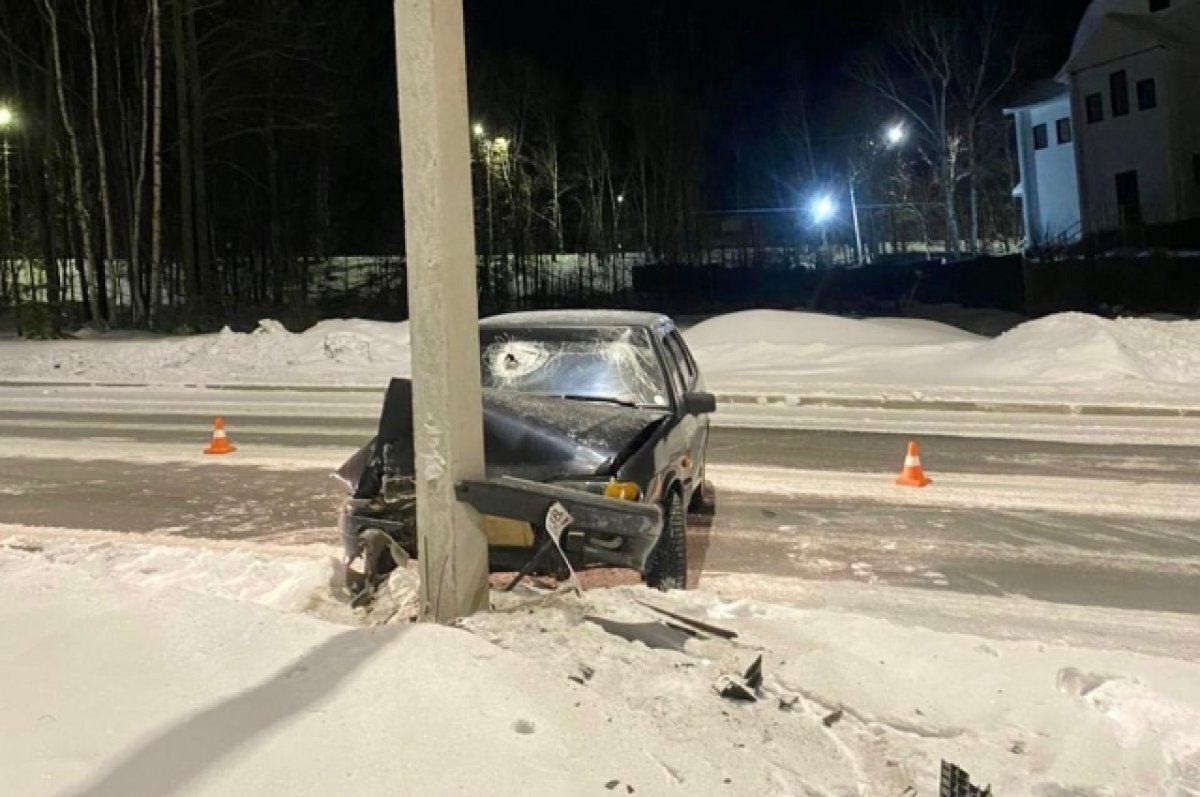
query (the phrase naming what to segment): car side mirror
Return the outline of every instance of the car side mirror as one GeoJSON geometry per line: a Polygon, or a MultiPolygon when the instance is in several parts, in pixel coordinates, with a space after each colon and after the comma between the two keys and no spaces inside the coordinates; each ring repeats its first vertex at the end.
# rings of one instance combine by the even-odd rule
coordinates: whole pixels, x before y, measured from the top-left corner
{"type": "Polygon", "coordinates": [[[717,406],[715,397],[712,393],[698,392],[684,393],[682,405],[684,414],[689,415],[702,415],[716,412],[717,406]]]}

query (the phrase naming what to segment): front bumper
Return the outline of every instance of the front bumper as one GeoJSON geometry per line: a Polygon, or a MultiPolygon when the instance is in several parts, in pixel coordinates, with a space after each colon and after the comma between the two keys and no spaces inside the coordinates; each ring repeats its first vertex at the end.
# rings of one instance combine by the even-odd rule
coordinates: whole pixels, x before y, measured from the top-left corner
{"type": "MultiPolygon", "coordinates": [[[[660,509],[655,505],[612,499],[575,488],[505,477],[458,484],[458,497],[487,518],[501,519],[517,525],[526,523],[531,530],[527,546],[515,547],[493,541],[489,548],[490,567],[495,571],[517,570],[534,555],[550,507],[557,503],[563,506],[574,520],[560,538],[563,549],[575,568],[604,565],[643,571],[661,533],[662,518],[660,509]]],[[[361,555],[363,534],[372,528],[383,531],[413,557],[417,555],[415,504],[410,503],[396,509],[371,500],[348,499],[343,506],[340,524],[342,541],[347,561],[353,561],[361,555]]]]}
{"type": "Polygon", "coordinates": [[[550,507],[560,504],[573,519],[562,535],[561,544],[565,553],[579,566],[601,564],[643,571],[661,533],[662,511],[655,505],[606,498],[577,489],[508,477],[460,483],[457,488],[458,498],[484,515],[528,523],[544,535],[544,524],[550,507]]]}

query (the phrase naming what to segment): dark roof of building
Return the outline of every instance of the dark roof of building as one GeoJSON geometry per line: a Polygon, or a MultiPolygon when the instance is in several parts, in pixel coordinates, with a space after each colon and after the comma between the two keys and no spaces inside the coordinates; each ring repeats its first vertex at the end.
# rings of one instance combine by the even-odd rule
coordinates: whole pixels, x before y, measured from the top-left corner
{"type": "Polygon", "coordinates": [[[1069,86],[1052,79],[1043,79],[1034,84],[1008,104],[1008,109],[1013,110],[1034,107],[1069,94],[1069,86]]]}

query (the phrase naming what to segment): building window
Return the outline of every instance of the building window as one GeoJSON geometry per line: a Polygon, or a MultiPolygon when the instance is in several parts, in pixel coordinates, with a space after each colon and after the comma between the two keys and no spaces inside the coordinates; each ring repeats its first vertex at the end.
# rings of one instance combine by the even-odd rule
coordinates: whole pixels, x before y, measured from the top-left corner
{"type": "Polygon", "coordinates": [[[1170,8],[1170,0],[1149,0],[1149,12],[1153,13],[1170,8]]]}
{"type": "Polygon", "coordinates": [[[1071,122],[1069,118],[1058,119],[1056,123],[1057,142],[1060,144],[1066,144],[1072,142],[1072,133],[1071,122]]]}
{"type": "Polygon", "coordinates": [[[1089,124],[1095,124],[1103,121],[1104,117],[1103,102],[1103,95],[1098,93],[1087,95],[1085,102],[1086,106],[1086,117],[1089,124]]]}
{"type": "Polygon", "coordinates": [[[1033,138],[1035,151],[1045,149],[1049,146],[1048,137],[1048,129],[1046,124],[1040,124],[1033,127],[1033,138]]]}
{"type": "Polygon", "coordinates": [[[1116,191],[1121,227],[1137,226],[1141,224],[1140,191],[1137,171],[1128,171],[1115,175],[1116,191]]]}
{"type": "Polygon", "coordinates": [[[1124,69],[1110,74],[1110,94],[1111,108],[1113,117],[1119,117],[1127,115],[1130,111],[1127,73],[1124,69]]]}
{"type": "Polygon", "coordinates": [[[1137,93],[1139,110],[1144,111],[1153,109],[1157,107],[1156,81],[1152,78],[1139,81],[1137,84],[1137,93]]]}

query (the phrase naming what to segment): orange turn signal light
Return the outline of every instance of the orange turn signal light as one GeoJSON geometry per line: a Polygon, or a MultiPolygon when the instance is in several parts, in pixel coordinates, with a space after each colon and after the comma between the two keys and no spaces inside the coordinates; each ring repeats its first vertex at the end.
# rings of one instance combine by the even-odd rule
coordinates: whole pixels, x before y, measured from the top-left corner
{"type": "Polygon", "coordinates": [[[641,496],[641,491],[637,484],[630,482],[618,482],[614,480],[609,482],[606,486],[604,493],[606,497],[619,500],[630,501],[638,501],[641,496]]]}

